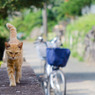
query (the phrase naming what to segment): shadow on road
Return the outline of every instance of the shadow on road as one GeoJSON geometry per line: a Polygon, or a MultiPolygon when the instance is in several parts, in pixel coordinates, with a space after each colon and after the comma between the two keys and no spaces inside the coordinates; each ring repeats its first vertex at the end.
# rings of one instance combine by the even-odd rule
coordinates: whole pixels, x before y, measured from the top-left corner
{"type": "Polygon", "coordinates": [[[86,94],[87,90],[87,89],[82,90],[84,89],[78,89],[80,90],[73,89],[75,90],[68,90],[68,94],[66,95],[89,95],[87,92],[86,94]]]}
{"type": "Polygon", "coordinates": [[[69,82],[78,82],[83,81],[92,80],[93,81],[94,80],[95,82],[95,73],[88,73],[84,72],[86,73],[66,73],[65,75],[68,83],[69,82]]]}

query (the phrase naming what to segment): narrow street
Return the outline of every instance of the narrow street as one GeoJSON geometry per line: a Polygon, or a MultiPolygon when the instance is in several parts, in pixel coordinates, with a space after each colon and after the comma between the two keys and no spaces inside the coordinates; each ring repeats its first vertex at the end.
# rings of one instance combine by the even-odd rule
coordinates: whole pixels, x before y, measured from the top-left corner
{"type": "MultiPolygon", "coordinates": [[[[93,64],[89,64],[81,62],[79,62],[75,59],[74,58],[70,58],[70,59],[66,67],[61,69],[63,70],[64,74],[65,73],[67,84],[67,94],[65,95],[95,95],[95,65],[93,64]]],[[[29,42],[26,42],[25,40],[24,45],[24,57],[25,57],[27,62],[31,64],[31,66],[34,70],[36,74],[40,74],[43,73],[43,64],[41,64],[41,62],[37,54],[36,48],[34,47],[33,43],[29,42]]]]}

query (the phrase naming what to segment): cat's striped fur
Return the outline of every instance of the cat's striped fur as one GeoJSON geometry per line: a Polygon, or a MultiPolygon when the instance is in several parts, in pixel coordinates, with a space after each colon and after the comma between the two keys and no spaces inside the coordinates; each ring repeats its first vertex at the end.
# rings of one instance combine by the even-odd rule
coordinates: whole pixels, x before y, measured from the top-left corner
{"type": "Polygon", "coordinates": [[[16,86],[16,83],[20,83],[21,73],[21,69],[23,61],[23,48],[22,50],[23,43],[21,42],[17,39],[17,35],[16,28],[12,25],[8,23],[6,25],[7,27],[10,31],[10,38],[9,42],[5,42],[5,59],[7,63],[7,70],[10,82],[10,86],[16,86]]]}

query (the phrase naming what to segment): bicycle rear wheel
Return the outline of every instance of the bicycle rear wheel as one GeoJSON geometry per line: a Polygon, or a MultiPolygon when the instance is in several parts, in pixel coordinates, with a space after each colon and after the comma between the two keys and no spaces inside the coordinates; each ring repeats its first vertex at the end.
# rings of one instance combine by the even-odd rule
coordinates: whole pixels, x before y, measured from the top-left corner
{"type": "Polygon", "coordinates": [[[62,71],[58,70],[57,71],[53,71],[50,76],[50,82],[52,89],[51,91],[51,95],[66,95],[66,82],[65,77],[62,71]]]}

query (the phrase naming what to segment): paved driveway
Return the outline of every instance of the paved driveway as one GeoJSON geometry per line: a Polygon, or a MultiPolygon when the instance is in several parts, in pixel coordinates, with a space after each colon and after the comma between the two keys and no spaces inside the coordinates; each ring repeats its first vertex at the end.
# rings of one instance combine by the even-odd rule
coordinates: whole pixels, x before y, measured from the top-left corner
{"type": "MultiPolygon", "coordinates": [[[[79,62],[75,59],[74,58],[70,58],[70,59],[66,67],[64,68],[62,68],[62,69],[65,74],[67,82],[67,95],[95,95],[95,66],[94,64],[90,64],[79,62]]],[[[32,68],[33,68],[36,73],[39,74],[43,73],[43,64],[41,64],[41,62],[38,56],[37,55],[36,49],[35,48],[31,42],[24,42],[24,55],[26,59],[26,61],[30,63],[32,68]]]]}

